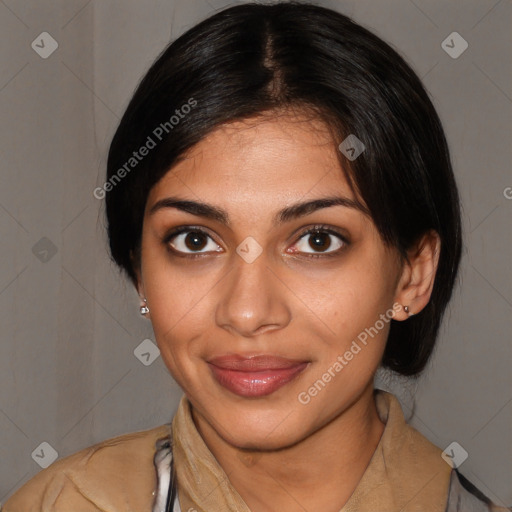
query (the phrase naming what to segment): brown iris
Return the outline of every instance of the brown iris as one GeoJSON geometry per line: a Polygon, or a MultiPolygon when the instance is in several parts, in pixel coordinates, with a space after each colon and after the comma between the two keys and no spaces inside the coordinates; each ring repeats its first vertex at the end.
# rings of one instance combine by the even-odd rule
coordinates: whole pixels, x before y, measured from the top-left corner
{"type": "Polygon", "coordinates": [[[331,244],[330,237],[329,233],[323,233],[319,232],[319,233],[310,234],[309,240],[309,244],[313,249],[320,250],[324,251],[329,248],[331,244]]]}
{"type": "Polygon", "coordinates": [[[193,250],[199,250],[203,248],[206,244],[206,238],[204,234],[192,231],[187,234],[185,238],[185,243],[188,249],[193,250]]]}

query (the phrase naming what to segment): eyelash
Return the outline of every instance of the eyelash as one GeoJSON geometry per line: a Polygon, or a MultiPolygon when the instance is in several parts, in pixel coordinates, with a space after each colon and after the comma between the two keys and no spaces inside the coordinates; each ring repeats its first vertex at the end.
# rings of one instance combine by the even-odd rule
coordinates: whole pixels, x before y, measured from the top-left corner
{"type": "MultiPolygon", "coordinates": [[[[327,253],[302,253],[296,252],[299,254],[305,255],[306,258],[325,258],[338,256],[350,243],[346,237],[340,233],[326,225],[315,225],[300,233],[296,242],[297,242],[307,235],[320,234],[328,234],[337,237],[344,245],[338,249],[327,253]]],[[[181,226],[173,230],[164,237],[163,242],[175,256],[191,259],[201,258],[209,253],[185,253],[176,250],[169,246],[172,239],[183,233],[193,232],[202,234],[210,238],[216,243],[208,232],[199,227],[191,226],[181,226]]]]}

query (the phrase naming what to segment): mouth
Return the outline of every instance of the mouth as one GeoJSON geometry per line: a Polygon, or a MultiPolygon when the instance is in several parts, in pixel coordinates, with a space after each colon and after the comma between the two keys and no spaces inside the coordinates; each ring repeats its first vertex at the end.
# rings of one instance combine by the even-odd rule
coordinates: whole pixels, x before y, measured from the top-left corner
{"type": "Polygon", "coordinates": [[[260,355],[249,357],[244,357],[237,355],[227,355],[213,358],[207,361],[213,376],[222,387],[239,396],[246,397],[260,397],[270,395],[295,379],[308,365],[309,361],[298,361],[270,355],[260,355]]]}

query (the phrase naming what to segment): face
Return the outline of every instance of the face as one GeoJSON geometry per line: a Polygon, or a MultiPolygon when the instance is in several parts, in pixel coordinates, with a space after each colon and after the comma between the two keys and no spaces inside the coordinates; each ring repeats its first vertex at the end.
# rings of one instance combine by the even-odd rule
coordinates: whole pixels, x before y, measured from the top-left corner
{"type": "Polygon", "coordinates": [[[140,292],[146,297],[154,332],[164,362],[193,405],[194,415],[215,430],[226,441],[236,447],[270,449],[287,446],[304,439],[342,413],[371,385],[385,347],[400,268],[396,253],[383,244],[370,217],[361,209],[341,170],[334,143],[322,123],[290,116],[233,123],[220,128],[200,142],[152,188],[148,198],[143,226],[140,292]],[[318,201],[337,198],[332,204],[318,201]]]}

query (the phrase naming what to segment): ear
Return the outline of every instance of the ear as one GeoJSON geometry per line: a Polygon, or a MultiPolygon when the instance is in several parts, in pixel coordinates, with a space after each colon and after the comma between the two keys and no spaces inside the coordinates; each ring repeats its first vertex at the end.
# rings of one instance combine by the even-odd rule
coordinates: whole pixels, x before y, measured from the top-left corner
{"type": "Polygon", "coordinates": [[[397,312],[394,318],[396,320],[406,320],[410,315],[419,313],[428,303],[430,299],[438,266],[441,243],[439,235],[436,231],[430,230],[421,237],[408,252],[408,261],[404,262],[402,272],[396,290],[395,297],[395,301],[402,305],[402,310],[397,312]],[[406,313],[403,308],[406,304],[409,308],[409,313],[406,313]]]}
{"type": "Polygon", "coordinates": [[[134,254],[133,250],[130,250],[130,258],[132,265],[133,270],[136,276],[136,282],[133,283],[136,289],[142,304],[145,297],[145,293],[143,283],[141,272],[140,263],[134,254]]]}

